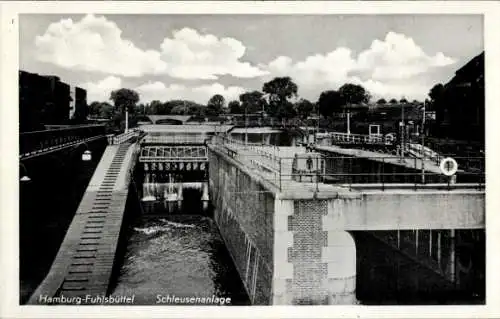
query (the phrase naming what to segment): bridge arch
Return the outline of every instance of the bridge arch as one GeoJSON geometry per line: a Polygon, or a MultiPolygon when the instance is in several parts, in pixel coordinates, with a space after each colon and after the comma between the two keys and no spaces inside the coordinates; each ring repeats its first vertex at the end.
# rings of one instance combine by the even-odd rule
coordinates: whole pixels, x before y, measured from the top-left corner
{"type": "Polygon", "coordinates": [[[181,125],[184,123],[180,120],[168,118],[164,119],[161,119],[157,120],[155,124],[173,125],[181,125]]]}

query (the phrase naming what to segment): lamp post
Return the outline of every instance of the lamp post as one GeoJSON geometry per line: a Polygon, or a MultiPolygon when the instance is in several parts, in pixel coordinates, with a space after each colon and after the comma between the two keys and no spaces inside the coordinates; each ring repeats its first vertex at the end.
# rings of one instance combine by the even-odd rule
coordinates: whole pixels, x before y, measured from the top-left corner
{"type": "Polygon", "coordinates": [[[125,106],[125,133],[129,132],[128,131],[128,106],[125,106]]]}
{"type": "MultiPolygon", "coordinates": [[[[264,123],[265,104],[263,101],[262,104],[262,114],[261,116],[262,122],[261,124],[263,128],[265,126],[264,123]]],[[[262,95],[262,99],[268,103],[268,99],[270,94],[269,93],[262,95]]],[[[264,146],[265,142],[265,136],[263,132],[262,134],[262,143],[264,146]]]]}
{"type": "Polygon", "coordinates": [[[247,106],[245,106],[245,147],[247,147],[248,139],[248,125],[247,110],[247,106]]]}
{"type": "MultiPolygon", "coordinates": [[[[316,117],[317,115],[316,122],[316,134],[314,134],[314,144],[317,145],[318,145],[317,140],[317,134],[319,134],[319,124],[320,118],[319,105],[317,105],[316,108],[316,117]]],[[[309,140],[309,135],[308,138],[309,140]]],[[[309,141],[308,142],[309,144],[309,141]]]]}
{"type": "Polygon", "coordinates": [[[347,113],[347,134],[350,135],[350,111],[348,108],[347,113]]]}
{"type": "Polygon", "coordinates": [[[401,133],[400,137],[401,141],[400,150],[400,162],[403,162],[404,160],[404,147],[405,133],[404,114],[404,105],[402,102],[401,107],[401,120],[400,127],[401,133]]]}
{"type": "Polygon", "coordinates": [[[421,137],[422,141],[421,145],[422,157],[422,182],[424,185],[425,181],[425,166],[424,168],[425,162],[425,158],[424,139],[425,130],[424,127],[425,123],[426,109],[425,111],[426,103],[424,99],[423,108],[422,127],[421,137]]]}

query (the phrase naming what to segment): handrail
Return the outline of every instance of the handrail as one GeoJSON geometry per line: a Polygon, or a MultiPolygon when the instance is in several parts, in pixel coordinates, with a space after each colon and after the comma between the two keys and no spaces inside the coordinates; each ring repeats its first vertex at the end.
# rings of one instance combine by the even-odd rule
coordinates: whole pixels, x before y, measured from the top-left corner
{"type": "Polygon", "coordinates": [[[320,167],[316,165],[309,170],[294,166],[293,162],[295,158],[278,156],[268,151],[266,147],[275,147],[239,141],[223,136],[213,136],[212,143],[219,146],[224,146],[227,150],[229,155],[243,164],[259,168],[264,177],[275,184],[280,190],[290,186],[283,181],[293,181],[305,183],[319,183],[336,184],[342,187],[354,188],[358,185],[371,185],[378,186],[382,190],[396,184],[404,184],[416,189],[422,186],[433,184],[447,190],[452,190],[463,185],[474,185],[479,189],[484,189],[485,182],[484,163],[484,158],[455,158],[459,164],[459,171],[455,176],[449,177],[441,173],[436,166],[431,170],[415,157],[404,157],[404,164],[397,160],[400,156],[380,156],[365,158],[353,156],[322,156],[321,159],[325,165],[320,167]],[[359,161],[375,160],[382,168],[377,172],[367,172],[357,169],[359,161]],[[251,150],[254,154],[247,152],[242,153],[243,150],[251,150]]]}
{"type": "Polygon", "coordinates": [[[330,132],[317,137],[320,139],[331,138],[333,142],[338,142],[358,144],[378,144],[391,145],[395,143],[394,138],[381,135],[373,135],[355,134],[340,132],[330,132]]]}
{"type": "Polygon", "coordinates": [[[105,126],[101,125],[90,125],[86,126],[78,126],[69,128],[50,130],[36,131],[21,133],[19,135],[19,154],[25,154],[42,153],[44,151],[62,147],[66,145],[70,145],[91,138],[105,135],[105,126]]]}
{"type": "Polygon", "coordinates": [[[20,136],[33,134],[37,134],[50,132],[52,133],[64,131],[76,130],[88,128],[105,127],[105,125],[103,124],[89,124],[87,125],[67,125],[69,126],[63,128],[49,129],[33,131],[21,132],[19,134],[20,136]]]}
{"type": "Polygon", "coordinates": [[[131,139],[131,138],[140,136],[143,132],[137,128],[134,128],[126,132],[116,135],[108,135],[108,143],[112,145],[115,145],[124,143],[131,139]]]}

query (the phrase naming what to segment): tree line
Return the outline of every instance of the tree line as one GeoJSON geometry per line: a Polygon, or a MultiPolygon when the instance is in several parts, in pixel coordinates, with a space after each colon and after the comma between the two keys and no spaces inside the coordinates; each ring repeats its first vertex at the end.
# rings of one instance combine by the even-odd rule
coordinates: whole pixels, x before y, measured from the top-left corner
{"type": "MultiPolygon", "coordinates": [[[[261,91],[256,90],[242,93],[237,100],[232,100],[227,103],[222,95],[216,94],[209,99],[205,105],[187,100],[172,100],[164,102],[155,99],[149,103],[139,103],[140,99],[139,94],[134,90],[123,88],[111,92],[110,99],[113,103],[103,102],[92,102],[89,106],[89,112],[90,116],[112,119],[117,123],[123,122],[125,108],[129,111],[131,124],[145,115],[155,114],[162,115],[191,115],[199,117],[216,117],[224,113],[241,114],[254,114],[262,111],[269,116],[281,119],[299,117],[304,119],[311,115],[319,114],[325,118],[331,117],[333,114],[343,112],[351,105],[356,105],[370,102],[372,96],[363,86],[350,83],[343,84],[338,90],[331,90],[323,91],[315,103],[303,98],[299,98],[298,91],[298,85],[289,77],[277,77],[264,84],[261,91]]],[[[394,98],[387,101],[383,98],[375,102],[380,105],[384,104],[409,103],[404,97],[398,101],[394,98]]]]}

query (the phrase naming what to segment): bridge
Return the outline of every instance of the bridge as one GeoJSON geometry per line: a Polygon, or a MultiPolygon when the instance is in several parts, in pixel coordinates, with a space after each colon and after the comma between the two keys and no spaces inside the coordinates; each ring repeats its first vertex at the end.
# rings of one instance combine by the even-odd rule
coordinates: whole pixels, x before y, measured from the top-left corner
{"type": "MultiPolygon", "coordinates": [[[[337,146],[333,143],[304,146],[280,147],[259,143],[250,143],[230,137],[231,126],[146,125],[128,133],[108,138],[108,146],[87,189],[50,271],[30,299],[30,303],[38,304],[38,296],[108,294],[115,263],[116,248],[119,242],[126,200],[133,170],[139,170],[144,174],[143,193],[155,199],[163,192],[157,185],[165,185],[172,174],[192,172],[192,180],[174,184],[178,189],[178,200],[182,200],[182,187],[203,183],[203,201],[210,200],[215,207],[214,219],[230,253],[247,292],[253,304],[356,304],[356,244],[352,234],[356,232],[372,233],[390,246],[403,252],[416,263],[422,263],[457,287],[465,283],[465,274],[456,248],[465,243],[460,232],[467,230],[481,230],[485,228],[484,159],[473,159],[481,165],[467,165],[452,178],[443,175],[433,158],[413,156],[405,157],[337,146]]],[[[387,141],[373,140],[378,144],[387,141]]]]}
{"type": "Polygon", "coordinates": [[[20,152],[19,156],[21,161],[27,159],[33,158],[72,147],[105,137],[105,125],[83,125],[81,126],[76,126],[38,131],[19,133],[20,143],[20,152]]]}

